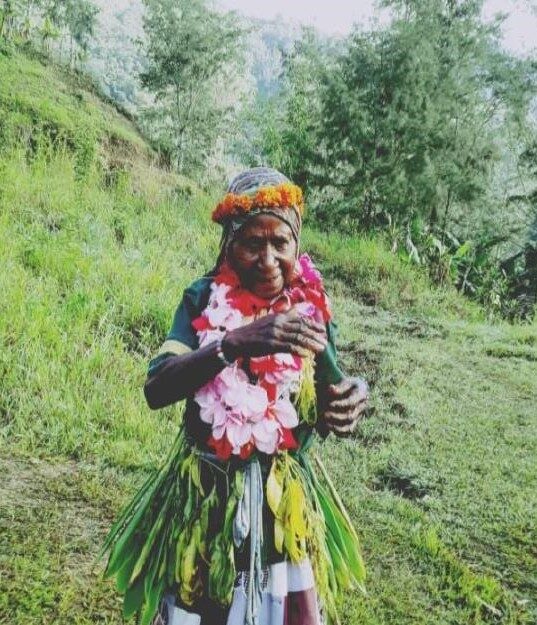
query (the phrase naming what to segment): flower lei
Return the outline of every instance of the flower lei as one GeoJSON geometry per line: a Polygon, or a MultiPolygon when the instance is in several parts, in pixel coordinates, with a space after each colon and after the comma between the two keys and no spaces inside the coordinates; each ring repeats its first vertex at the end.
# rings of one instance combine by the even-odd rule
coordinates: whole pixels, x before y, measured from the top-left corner
{"type": "MultiPolygon", "coordinates": [[[[299,389],[305,359],[289,353],[278,353],[246,360],[239,359],[198,390],[194,397],[200,408],[200,418],[212,426],[212,434],[207,443],[221,459],[229,459],[232,454],[246,459],[256,450],[272,455],[278,451],[298,447],[291,430],[300,423],[296,407],[290,400],[290,395],[299,389]]],[[[287,311],[294,306],[301,315],[325,323],[331,318],[329,303],[323,288],[322,277],[307,254],[302,254],[297,261],[293,281],[275,300],[267,301],[241,287],[238,277],[225,263],[211,285],[211,292],[206,310],[191,323],[197,332],[200,348],[223,336],[225,332],[248,324],[260,315],[287,311]]]]}
{"type": "Polygon", "coordinates": [[[291,183],[284,183],[274,186],[261,187],[253,195],[228,193],[216,207],[212,214],[212,220],[218,223],[222,223],[231,217],[245,214],[255,208],[297,207],[296,208],[301,216],[304,210],[304,205],[303,194],[301,188],[291,183]]]}

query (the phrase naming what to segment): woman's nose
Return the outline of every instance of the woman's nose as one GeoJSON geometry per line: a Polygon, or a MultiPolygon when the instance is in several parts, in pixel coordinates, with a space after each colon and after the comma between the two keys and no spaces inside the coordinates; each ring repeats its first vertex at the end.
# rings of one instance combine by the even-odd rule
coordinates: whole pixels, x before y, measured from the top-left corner
{"type": "Polygon", "coordinates": [[[260,255],[260,266],[265,269],[272,269],[277,268],[278,264],[274,249],[268,244],[262,251],[260,255]]]}

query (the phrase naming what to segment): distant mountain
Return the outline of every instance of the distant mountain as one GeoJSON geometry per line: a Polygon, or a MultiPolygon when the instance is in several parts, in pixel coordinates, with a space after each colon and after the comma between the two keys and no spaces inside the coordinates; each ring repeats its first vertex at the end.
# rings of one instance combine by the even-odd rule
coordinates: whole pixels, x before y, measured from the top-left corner
{"type": "Polygon", "coordinates": [[[136,41],[143,38],[143,28],[142,24],[143,6],[139,0],[115,0],[112,4],[106,0],[93,0],[100,9],[99,22],[95,38],[91,43],[86,68],[97,80],[107,95],[130,111],[135,112],[149,100],[140,88],[138,77],[144,66],[144,56],[136,41]]]}
{"type": "MultiPolygon", "coordinates": [[[[140,44],[144,35],[142,22],[144,7],[141,0],[116,0],[112,3],[107,0],[93,0],[100,9],[99,22],[95,38],[91,43],[86,68],[97,80],[107,95],[129,110],[134,113],[141,107],[150,102],[149,96],[141,90],[138,77],[144,66],[143,48],[140,44]]],[[[245,83],[252,86],[261,97],[265,97],[276,92],[280,83],[283,57],[292,47],[294,42],[300,36],[301,30],[299,26],[284,23],[279,20],[269,21],[240,17],[248,31],[243,75],[239,78],[245,83]]]]}

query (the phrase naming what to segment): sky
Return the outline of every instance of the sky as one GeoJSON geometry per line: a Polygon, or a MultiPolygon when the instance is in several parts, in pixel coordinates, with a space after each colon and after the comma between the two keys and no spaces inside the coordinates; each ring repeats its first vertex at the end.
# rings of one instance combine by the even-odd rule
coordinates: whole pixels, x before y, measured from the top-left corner
{"type": "MultiPolygon", "coordinates": [[[[374,0],[331,0],[325,1],[313,0],[217,0],[223,8],[231,9],[252,17],[271,19],[279,15],[284,19],[315,26],[319,30],[327,34],[346,35],[354,21],[368,26],[376,21],[384,23],[389,19],[388,15],[374,8],[374,0]]],[[[504,45],[510,50],[523,56],[537,47],[537,0],[485,0],[483,15],[484,19],[489,20],[498,12],[508,13],[509,17],[503,27],[504,45]]]]}

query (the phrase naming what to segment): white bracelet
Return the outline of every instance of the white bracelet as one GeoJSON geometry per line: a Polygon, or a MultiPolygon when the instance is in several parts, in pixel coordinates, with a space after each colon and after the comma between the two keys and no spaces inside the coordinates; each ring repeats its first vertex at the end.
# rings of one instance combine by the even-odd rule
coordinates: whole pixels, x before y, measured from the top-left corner
{"type": "Polygon", "coordinates": [[[233,361],[228,360],[223,352],[222,345],[223,340],[225,337],[225,333],[224,336],[218,338],[217,341],[216,349],[217,353],[217,356],[222,363],[227,367],[233,365],[233,361]]]}

